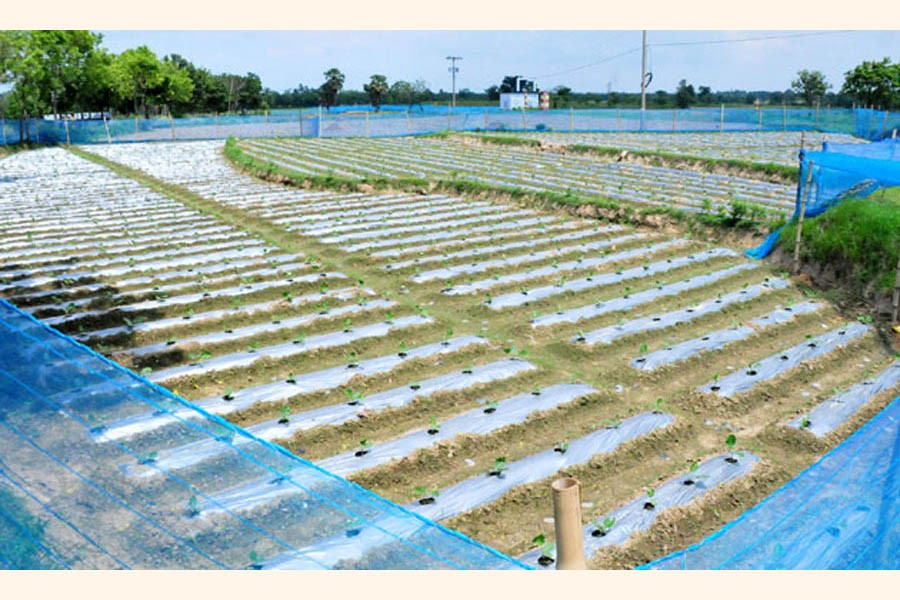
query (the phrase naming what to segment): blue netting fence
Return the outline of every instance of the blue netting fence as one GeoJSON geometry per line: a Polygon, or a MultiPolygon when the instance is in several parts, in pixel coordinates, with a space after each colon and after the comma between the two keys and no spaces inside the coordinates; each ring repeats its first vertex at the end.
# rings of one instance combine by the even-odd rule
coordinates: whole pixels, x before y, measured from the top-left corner
{"type": "Polygon", "coordinates": [[[641,567],[648,569],[900,569],[900,398],[898,398],[863,427],[809,468],[758,505],[710,537],[696,545],[641,567]]]}
{"type": "Polygon", "coordinates": [[[329,111],[314,109],[275,110],[263,115],[217,115],[181,118],[120,118],[103,121],[0,120],[0,144],[15,144],[22,138],[37,142],[84,144],[147,141],[222,139],[229,137],[377,137],[419,135],[445,131],[471,131],[509,132],[522,131],[591,132],[635,132],[784,131],[814,130],[855,135],[868,139],[881,139],[900,124],[897,117],[884,112],[864,109],[802,108],[736,108],[648,109],[643,115],[639,109],[604,109],[502,110],[496,107],[450,107],[436,105],[384,106],[379,113],[366,106],[338,106],[329,111]]]}
{"type": "Polygon", "coordinates": [[[528,568],[508,557],[396,505],[209,414],[111,362],[0,300],[0,569],[257,568],[278,564],[305,568],[425,569],[469,568],[484,569],[528,568]],[[271,485],[297,487],[281,499],[251,511],[221,510],[206,513],[217,494],[246,481],[269,477],[271,485]],[[221,444],[227,452],[190,468],[167,472],[155,464],[156,454],[188,443],[221,444]],[[103,439],[105,424],[153,414],[171,419],[167,426],[127,438],[103,439]]]}
{"type": "MultiPolygon", "coordinates": [[[[868,144],[835,144],[824,142],[822,151],[800,152],[800,171],[794,211],[790,223],[795,222],[800,214],[802,201],[806,197],[805,218],[814,218],[848,198],[865,198],[877,190],[900,185],[900,143],[895,137],[868,144]],[[813,176],[809,180],[810,170],[813,176]],[[807,196],[807,184],[810,188],[807,196]]],[[[760,259],[769,255],[777,244],[783,227],[770,234],[759,247],[744,251],[748,257],[760,259]]]]}

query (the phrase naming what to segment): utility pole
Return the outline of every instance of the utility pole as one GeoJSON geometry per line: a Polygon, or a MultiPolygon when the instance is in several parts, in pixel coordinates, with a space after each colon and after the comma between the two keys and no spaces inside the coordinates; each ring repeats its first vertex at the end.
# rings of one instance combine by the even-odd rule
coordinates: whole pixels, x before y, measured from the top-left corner
{"type": "Polygon", "coordinates": [[[643,131],[645,127],[646,94],[647,81],[646,74],[647,50],[647,34],[646,30],[642,30],[642,55],[641,78],[641,102],[640,125],[640,129],[643,131]]]}
{"type": "Polygon", "coordinates": [[[455,107],[456,101],[456,73],[460,70],[456,66],[456,62],[462,60],[462,57],[456,56],[448,56],[445,58],[451,62],[451,66],[448,70],[450,71],[452,78],[452,96],[451,107],[455,107]]]}

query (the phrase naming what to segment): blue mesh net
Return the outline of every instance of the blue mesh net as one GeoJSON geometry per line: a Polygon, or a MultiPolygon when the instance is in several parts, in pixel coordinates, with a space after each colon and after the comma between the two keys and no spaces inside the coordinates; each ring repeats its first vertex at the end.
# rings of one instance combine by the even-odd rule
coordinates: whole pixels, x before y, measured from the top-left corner
{"type": "Polygon", "coordinates": [[[646,565],[646,569],[900,569],[900,397],[862,428],[812,466],[761,503],[701,543],[646,565]]]}
{"type": "Polygon", "coordinates": [[[435,524],[250,434],[215,416],[203,413],[179,398],[120,367],[0,300],[0,567],[9,569],[218,568],[263,568],[285,563],[311,568],[430,569],[463,568],[490,569],[527,568],[520,563],[455,532],[435,524]],[[297,488],[277,501],[250,511],[217,510],[204,512],[218,492],[259,477],[271,477],[273,485],[291,485],[297,488]],[[169,472],[155,465],[156,453],[201,439],[224,445],[227,452],[192,468],[169,472]],[[173,414],[169,426],[125,439],[103,439],[104,424],[147,413],[173,414]],[[341,561],[321,552],[321,548],[341,548],[341,561]],[[198,413],[183,418],[185,407],[198,413]]]}
{"type": "MultiPolygon", "coordinates": [[[[831,144],[825,141],[822,151],[801,152],[799,182],[795,203],[795,210],[790,222],[795,222],[800,214],[802,199],[806,196],[805,218],[816,217],[847,198],[855,197],[864,198],[879,189],[900,185],[900,150],[896,139],[887,139],[882,141],[865,144],[831,144]],[[812,172],[808,196],[806,190],[810,168],[812,172]]],[[[758,247],[744,251],[749,258],[761,259],[770,254],[777,243],[783,227],[772,232],[758,247]]]]}

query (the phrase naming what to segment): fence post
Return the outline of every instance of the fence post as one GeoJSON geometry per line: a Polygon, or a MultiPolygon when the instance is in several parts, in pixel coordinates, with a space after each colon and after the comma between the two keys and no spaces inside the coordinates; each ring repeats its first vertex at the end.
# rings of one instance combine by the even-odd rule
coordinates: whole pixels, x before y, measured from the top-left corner
{"type": "Polygon", "coordinates": [[[800,261],[800,252],[802,228],[805,214],[806,205],[810,190],[812,178],[812,174],[814,165],[811,160],[808,165],[808,172],[806,182],[806,188],[803,195],[798,219],[793,260],[793,274],[796,275],[799,273],[800,261]]]}
{"type": "Polygon", "coordinates": [[[720,115],[720,132],[724,132],[725,107],[724,103],[721,104],[720,115]]]}
{"type": "Polygon", "coordinates": [[[617,122],[616,131],[620,133],[621,127],[621,109],[617,109],[617,122]]]}
{"type": "Polygon", "coordinates": [[[526,117],[526,110],[523,106],[522,111],[523,129],[526,133],[528,129],[526,117]]]}
{"type": "Polygon", "coordinates": [[[762,107],[760,103],[757,107],[758,113],[758,130],[762,130],[763,126],[762,111],[762,107]]]}
{"type": "Polygon", "coordinates": [[[369,136],[369,112],[367,109],[365,112],[365,137],[368,138],[369,136]]]}
{"type": "Polygon", "coordinates": [[[107,118],[106,117],[104,113],[103,118],[103,120],[107,136],[108,145],[109,144],[111,144],[111,136],[107,118]]]}
{"type": "Polygon", "coordinates": [[[448,102],[447,119],[447,130],[450,131],[452,130],[452,126],[451,119],[452,115],[450,102],[449,104],[448,102]]]}
{"type": "Polygon", "coordinates": [[[138,116],[136,112],[135,114],[135,129],[134,134],[135,132],[135,137],[137,137],[139,133],[139,131],[138,116]]]}
{"type": "Polygon", "coordinates": [[[888,119],[890,112],[889,110],[886,110],[883,122],[883,124],[880,136],[883,140],[884,136],[885,138],[888,119]]]}
{"type": "Polygon", "coordinates": [[[817,130],[819,127],[819,117],[820,105],[820,101],[817,100],[816,105],[815,122],[815,126],[817,130]]]}
{"type": "Polygon", "coordinates": [[[2,135],[2,143],[5,147],[7,144],[6,136],[5,131],[5,118],[1,118],[3,119],[0,119],[0,135],[2,135]]]}
{"type": "Polygon", "coordinates": [[[574,108],[570,106],[570,132],[574,132],[575,129],[574,124],[574,108]]]}
{"type": "Polygon", "coordinates": [[[898,260],[895,278],[895,285],[893,290],[892,303],[893,312],[892,313],[892,323],[897,323],[900,318],[900,256],[898,260]]]}
{"type": "Polygon", "coordinates": [[[322,108],[320,104],[318,108],[317,131],[317,137],[320,138],[322,137],[322,117],[323,119],[322,108]]]}
{"type": "Polygon", "coordinates": [[[66,136],[66,145],[69,146],[71,145],[69,127],[68,118],[63,118],[64,125],[66,136]]]}
{"type": "Polygon", "coordinates": [[[673,132],[676,131],[677,121],[677,109],[673,109],[673,124],[672,128],[673,132]]]}
{"type": "Polygon", "coordinates": [[[302,108],[301,106],[298,110],[298,119],[299,137],[303,137],[302,124],[302,108]]]}
{"type": "Polygon", "coordinates": [[[805,149],[805,132],[801,131],[800,142],[800,149],[803,150],[805,149]]]}
{"type": "Polygon", "coordinates": [[[485,107],[484,112],[484,130],[488,132],[489,126],[489,118],[488,111],[485,107]]]}
{"type": "Polygon", "coordinates": [[[783,118],[783,131],[786,131],[786,103],[783,102],[782,108],[783,108],[782,114],[783,118]]]}
{"type": "Polygon", "coordinates": [[[406,121],[407,129],[407,133],[411,133],[411,124],[409,112],[409,107],[405,112],[406,121]]]}

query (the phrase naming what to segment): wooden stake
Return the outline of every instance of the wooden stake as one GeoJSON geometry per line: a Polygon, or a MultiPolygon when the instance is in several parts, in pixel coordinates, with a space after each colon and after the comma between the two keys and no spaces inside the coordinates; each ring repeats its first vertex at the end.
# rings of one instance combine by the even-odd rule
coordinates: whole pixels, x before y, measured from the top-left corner
{"type": "Polygon", "coordinates": [[[786,129],[786,105],[783,101],[783,107],[782,105],[783,111],[783,131],[787,130],[786,129]]]}
{"type": "Polygon", "coordinates": [[[137,136],[139,132],[138,117],[137,113],[135,113],[135,136],[137,136]]]}
{"type": "Polygon", "coordinates": [[[367,110],[365,113],[365,137],[368,138],[370,134],[369,121],[369,113],[367,110]]]}
{"type": "Polygon", "coordinates": [[[5,131],[5,118],[1,119],[0,120],[0,135],[2,135],[2,143],[5,147],[7,145],[7,141],[5,131]]]}
{"type": "Polygon", "coordinates": [[[673,124],[672,128],[673,132],[676,131],[677,121],[677,109],[673,109],[673,124]]]}
{"type": "Polygon", "coordinates": [[[893,290],[892,305],[893,309],[892,316],[892,323],[897,323],[900,318],[900,257],[898,257],[895,279],[895,285],[893,290]]]}
{"type": "Polygon", "coordinates": [[[318,108],[317,132],[317,137],[320,138],[322,137],[322,120],[323,116],[321,104],[318,108]]]}
{"type": "Polygon", "coordinates": [[[574,123],[574,110],[571,106],[570,109],[570,132],[574,132],[575,128],[574,123]]]}
{"type": "Polygon", "coordinates": [[[411,133],[411,124],[409,110],[408,108],[405,112],[406,124],[408,133],[411,133]]]}
{"type": "Polygon", "coordinates": [[[882,139],[885,137],[888,119],[890,112],[891,111],[887,110],[886,109],[884,117],[883,124],[880,136],[882,139]]]}
{"type": "Polygon", "coordinates": [[[109,126],[108,121],[104,113],[103,118],[103,120],[107,136],[108,145],[109,144],[111,144],[111,135],[109,126]]]}
{"type": "Polygon", "coordinates": [[[793,260],[793,273],[795,276],[799,273],[800,263],[800,252],[802,228],[804,219],[807,200],[810,192],[814,163],[810,161],[808,167],[808,172],[806,182],[806,187],[801,202],[800,212],[798,219],[793,260]]]}
{"type": "Polygon", "coordinates": [[[488,111],[485,107],[484,112],[484,130],[488,132],[489,126],[489,118],[488,111]]]}
{"type": "Polygon", "coordinates": [[[167,111],[168,113],[168,117],[170,124],[172,139],[174,140],[176,139],[176,135],[174,121],[172,116],[171,111],[167,111]]]}
{"type": "Polygon", "coordinates": [[[528,129],[526,117],[526,110],[523,106],[522,113],[523,130],[527,132],[528,129]]]}
{"type": "Polygon", "coordinates": [[[303,138],[302,121],[302,108],[300,108],[298,112],[298,118],[299,136],[303,138]]]}
{"type": "Polygon", "coordinates": [[[805,132],[801,132],[800,141],[800,149],[803,150],[805,149],[805,132]]]}
{"type": "Polygon", "coordinates": [[[725,107],[724,103],[721,104],[720,115],[720,132],[724,132],[725,107]]]}
{"type": "Polygon", "coordinates": [[[817,130],[819,127],[819,117],[820,105],[820,101],[816,101],[816,109],[815,124],[817,130]]]}
{"type": "Polygon", "coordinates": [[[71,145],[68,118],[63,117],[63,120],[65,129],[66,137],[66,145],[69,146],[71,145]]]}
{"type": "Polygon", "coordinates": [[[763,128],[762,115],[762,109],[761,104],[757,107],[758,113],[758,128],[761,130],[763,128]]]}
{"type": "Polygon", "coordinates": [[[617,126],[616,128],[617,132],[621,131],[621,110],[617,108],[617,126]]]}

